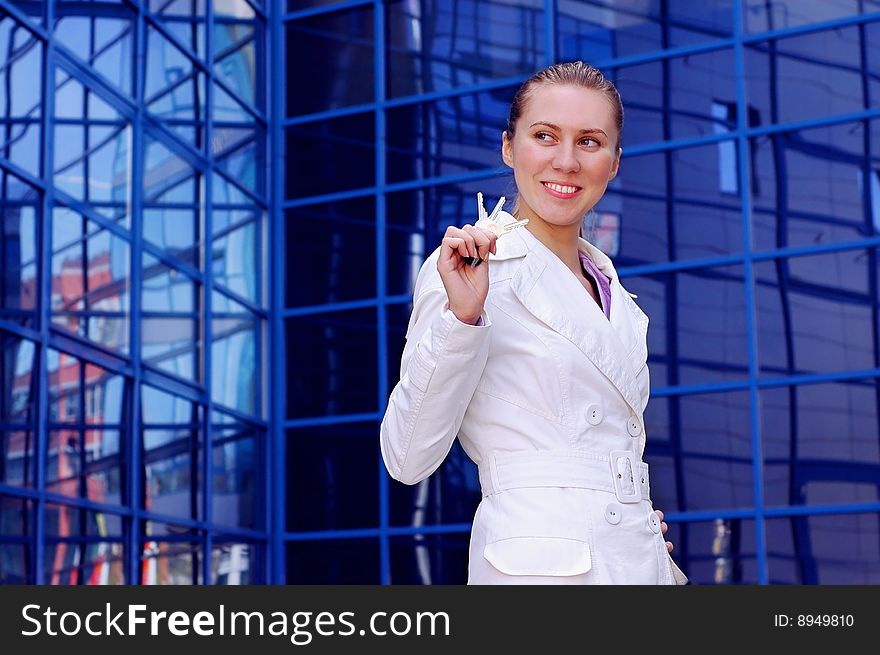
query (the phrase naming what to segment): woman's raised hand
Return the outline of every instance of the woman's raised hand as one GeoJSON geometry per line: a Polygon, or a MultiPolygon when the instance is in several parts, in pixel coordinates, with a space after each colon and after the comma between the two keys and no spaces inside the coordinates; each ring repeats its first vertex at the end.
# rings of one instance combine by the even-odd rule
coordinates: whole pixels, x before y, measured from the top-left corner
{"type": "Polygon", "coordinates": [[[475,324],[483,310],[489,287],[489,265],[470,266],[465,257],[487,259],[490,252],[495,255],[497,235],[489,230],[468,224],[460,228],[449,226],[443,238],[437,266],[449,300],[449,308],[460,321],[470,324],[475,324]]]}

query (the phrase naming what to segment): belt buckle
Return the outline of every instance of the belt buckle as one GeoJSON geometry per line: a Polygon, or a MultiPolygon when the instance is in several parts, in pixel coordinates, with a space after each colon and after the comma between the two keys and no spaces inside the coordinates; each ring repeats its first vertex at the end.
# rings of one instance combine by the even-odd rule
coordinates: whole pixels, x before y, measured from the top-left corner
{"type": "Polygon", "coordinates": [[[626,450],[619,450],[610,452],[610,465],[615,494],[619,502],[628,504],[640,502],[642,498],[638,467],[639,463],[633,452],[626,450]],[[626,464],[620,461],[624,460],[629,463],[628,474],[626,464]],[[632,493],[626,488],[631,487],[632,493]]]}

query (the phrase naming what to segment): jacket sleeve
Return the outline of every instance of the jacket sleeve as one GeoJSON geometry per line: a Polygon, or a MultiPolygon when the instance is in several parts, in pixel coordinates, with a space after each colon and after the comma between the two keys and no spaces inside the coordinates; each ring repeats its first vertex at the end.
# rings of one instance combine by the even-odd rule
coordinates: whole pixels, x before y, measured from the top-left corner
{"type": "Polygon", "coordinates": [[[413,311],[409,321],[401,364],[400,379],[390,396],[380,431],[381,454],[386,467],[392,477],[406,484],[414,484],[426,478],[438,468],[450,450],[485,367],[489,351],[491,324],[484,309],[481,325],[469,325],[459,321],[449,309],[447,296],[437,269],[438,248],[423,264],[416,282],[413,311]]]}

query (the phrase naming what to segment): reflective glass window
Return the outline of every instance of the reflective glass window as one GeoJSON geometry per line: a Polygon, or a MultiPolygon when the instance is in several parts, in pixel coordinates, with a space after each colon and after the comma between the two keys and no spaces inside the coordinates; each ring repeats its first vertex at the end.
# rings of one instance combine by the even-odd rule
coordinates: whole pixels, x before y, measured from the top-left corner
{"type": "Polygon", "coordinates": [[[153,16],[161,21],[164,28],[172,33],[176,39],[193,53],[204,60],[205,56],[205,36],[206,10],[204,0],[149,0],[146,4],[153,16]]]}
{"type": "Polygon", "coordinates": [[[526,77],[542,66],[545,60],[544,25],[544,0],[512,0],[508,2],[464,2],[436,3],[395,0],[386,5],[386,30],[387,94],[392,98],[445,90],[512,77],[526,77]]]}
{"type": "Polygon", "coordinates": [[[859,249],[758,263],[755,267],[758,341],[758,360],[762,375],[778,375],[868,369],[876,366],[877,303],[878,265],[876,249],[859,249]]]}
{"type": "Polygon", "coordinates": [[[133,81],[134,42],[136,27],[135,13],[128,4],[120,0],[59,0],[55,5],[54,35],[56,39],[97,72],[101,74],[125,94],[133,94],[133,81]]]}
{"type": "Polygon", "coordinates": [[[300,19],[286,23],[286,90],[287,116],[293,116],[370,102],[374,100],[374,61],[373,6],[365,6],[300,19]],[[302,65],[307,60],[309,65],[302,65]]]}
{"type": "Polygon", "coordinates": [[[35,373],[37,369],[36,348],[33,342],[5,332],[0,331],[0,386],[2,390],[0,397],[0,482],[14,486],[33,487],[36,481],[36,402],[37,390],[35,373]]]}
{"type": "MultiPolygon", "coordinates": [[[[264,514],[263,479],[266,474],[263,455],[264,433],[255,428],[216,411],[213,415],[212,470],[212,491],[213,495],[212,518],[213,523],[224,526],[258,529],[265,525],[264,514]]],[[[230,558],[239,558],[243,555],[240,551],[227,553],[230,558]]]]}
{"type": "Polygon", "coordinates": [[[692,585],[758,585],[759,575],[756,548],[755,521],[748,519],[718,519],[712,521],[671,523],[665,538],[676,544],[673,557],[688,577],[692,585]]]}
{"type": "Polygon", "coordinates": [[[379,513],[379,482],[376,465],[379,460],[378,423],[365,422],[287,429],[287,531],[332,530],[378,526],[379,513]]]}
{"type": "Polygon", "coordinates": [[[288,368],[287,385],[287,413],[289,417],[320,416],[377,411],[378,401],[373,383],[364,382],[376,380],[377,364],[376,309],[361,309],[298,317],[287,319],[285,327],[287,360],[294,364],[288,368]]]}
{"type": "Polygon", "coordinates": [[[391,571],[391,584],[400,585],[466,585],[468,574],[468,556],[470,536],[469,532],[443,534],[420,534],[392,537],[390,547],[391,571]]]}
{"type": "MultiPolygon", "coordinates": [[[[300,306],[372,297],[376,296],[376,254],[375,201],[373,197],[365,197],[324,204],[309,205],[289,210],[286,215],[287,252],[292,254],[285,259],[285,294],[287,306],[300,306]]],[[[390,261],[406,253],[389,253],[390,261]]]]}
{"type": "Polygon", "coordinates": [[[199,519],[203,516],[202,505],[203,478],[201,460],[203,452],[202,406],[161,391],[145,384],[141,394],[143,424],[142,439],[143,484],[141,501],[144,508],[157,514],[185,518],[199,519]]]}
{"type": "Polygon", "coordinates": [[[194,380],[201,380],[200,358],[202,349],[199,335],[199,312],[202,306],[200,285],[181,271],[144,252],[142,276],[142,355],[144,362],[184,378],[194,380]]]}
{"type": "Polygon", "coordinates": [[[262,108],[264,104],[264,94],[258,86],[258,71],[265,70],[266,64],[263,42],[266,26],[262,21],[256,19],[253,9],[243,0],[216,2],[213,38],[214,74],[243,101],[255,107],[262,108]]]}
{"type": "Polygon", "coordinates": [[[3,273],[0,279],[0,318],[26,326],[33,326],[37,298],[37,230],[41,199],[36,189],[0,168],[0,266],[3,273]]]}
{"type": "Polygon", "coordinates": [[[42,107],[41,73],[43,66],[43,50],[40,40],[0,9],[0,155],[13,162],[35,176],[40,176],[41,150],[40,142],[42,107]]]}
{"type": "Polygon", "coordinates": [[[380,584],[379,556],[380,557],[378,538],[362,539],[347,539],[295,541],[288,542],[286,548],[286,571],[288,584],[380,584]]]}
{"type": "Polygon", "coordinates": [[[213,542],[212,553],[211,584],[220,585],[242,585],[265,584],[263,576],[263,561],[262,554],[264,547],[260,544],[221,540],[216,537],[213,542]]]}
{"type": "Polygon", "coordinates": [[[140,585],[193,585],[202,583],[202,559],[204,550],[202,544],[202,533],[180,526],[147,521],[143,528],[143,541],[140,574],[140,585]]]}
{"type": "Polygon", "coordinates": [[[799,0],[775,0],[771,3],[759,2],[752,0],[740,0],[743,4],[744,25],[747,32],[752,33],[790,28],[859,15],[880,10],[880,3],[875,0],[825,0],[821,2],[803,2],[799,0]]]}
{"type": "Polygon", "coordinates": [[[124,563],[124,546],[122,542],[122,521],[121,516],[48,503],[45,512],[45,528],[46,540],[43,566],[45,583],[56,585],[94,585],[125,584],[124,563]]]}
{"type": "Polygon", "coordinates": [[[215,206],[212,216],[213,242],[211,256],[213,268],[214,282],[257,304],[262,304],[264,295],[261,283],[266,277],[260,274],[263,260],[262,253],[266,252],[264,240],[264,214],[258,207],[251,210],[241,209],[220,209],[215,206]]]}
{"type": "Polygon", "coordinates": [[[130,257],[130,244],[123,238],[65,207],[56,206],[52,214],[52,320],[53,324],[122,353],[127,353],[129,348],[130,283],[129,275],[130,257]]]}
{"type": "Polygon", "coordinates": [[[262,355],[257,346],[262,323],[254,313],[225,295],[215,291],[212,297],[211,331],[212,339],[211,353],[212,361],[212,398],[215,402],[248,414],[262,415],[260,387],[262,371],[262,355]]]}
{"type": "Polygon", "coordinates": [[[33,584],[34,580],[31,570],[34,549],[33,544],[33,537],[35,525],[35,515],[33,501],[8,496],[0,495],[0,534],[4,535],[0,543],[0,584],[33,584]]]}
{"type": "Polygon", "coordinates": [[[285,191],[287,196],[293,198],[323,194],[375,185],[375,119],[373,113],[363,113],[306,124],[293,126],[286,129],[285,191]]]}

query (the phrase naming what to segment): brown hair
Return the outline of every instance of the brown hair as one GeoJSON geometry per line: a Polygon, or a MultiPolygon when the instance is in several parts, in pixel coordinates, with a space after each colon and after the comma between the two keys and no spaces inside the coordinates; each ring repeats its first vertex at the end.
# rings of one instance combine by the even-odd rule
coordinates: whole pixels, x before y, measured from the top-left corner
{"type": "Polygon", "coordinates": [[[535,73],[523,83],[516,93],[511,104],[507,124],[507,139],[513,139],[516,124],[521,115],[534,87],[540,84],[564,84],[577,86],[602,92],[610,102],[615,114],[615,122],[618,129],[618,137],[616,148],[619,148],[623,125],[623,106],[619,93],[613,83],[605,77],[600,70],[581,61],[554,64],[535,73]]]}

